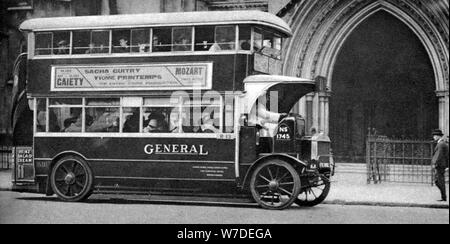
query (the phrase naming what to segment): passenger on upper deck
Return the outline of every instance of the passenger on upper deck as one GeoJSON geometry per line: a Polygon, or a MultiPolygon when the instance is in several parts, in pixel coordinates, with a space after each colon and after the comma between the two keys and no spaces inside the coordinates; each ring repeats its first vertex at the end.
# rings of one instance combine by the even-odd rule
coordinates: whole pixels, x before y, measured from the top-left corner
{"type": "Polygon", "coordinates": [[[130,46],[128,44],[128,40],[127,40],[124,38],[120,38],[119,41],[118,46],[115,46],[114,48],[114,52],[117,53],[126,53],[130,52],[130,46]]]}
{"type": "Polygon", "coordinates": [[[250,50],[251,48],[251,46],[250,41],[246,40],[242,40],[240,43],[240,46],[241,50],[250,50]]]}
{"type": "Polygon", "coordinates": [[[153,36],[152,43],[152,51],[155,52],[161,51],[161,46],[160,46],[161,44],[159,40],[159,37],[158,36],[154,34],[153,36]]]}
{"type": "Polygon", "coordinates": [[[65,54],[69,54],[69,48],[67,44],[67,41],[66,40],[62,40],[57,43],[57,47],[55,53],[57,55],[65,54]]]}
{"type": "Polygon", "coordinates": [[[94,43],[89,43],[88,48],[85,53],[88,54],[95,53],[95,47],[94,43]]]}
{"type": "Polygon", "coordinates": [[[192,50],[189,39],[187,37],[183,36],[177,41],[176,41],[173,47],[173,51],[190,51],[192,50]]]}

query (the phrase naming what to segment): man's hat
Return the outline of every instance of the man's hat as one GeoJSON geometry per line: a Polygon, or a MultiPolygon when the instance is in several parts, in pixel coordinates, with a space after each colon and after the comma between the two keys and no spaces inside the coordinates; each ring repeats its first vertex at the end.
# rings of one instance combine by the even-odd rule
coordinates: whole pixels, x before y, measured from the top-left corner
{"type": "Polygon", "coordinates": [[[66,45],[67,43],[67,41],[63,40],[62,40],[58,42],[58,45],[66,45]]]}
{"type": "Polygon", "coordinates": [[[439,136],[443,136],[444,135],[442,131],[438,129],[437,129],[433,131],[432,135],[435,136],[435,135],[439,136]]]}

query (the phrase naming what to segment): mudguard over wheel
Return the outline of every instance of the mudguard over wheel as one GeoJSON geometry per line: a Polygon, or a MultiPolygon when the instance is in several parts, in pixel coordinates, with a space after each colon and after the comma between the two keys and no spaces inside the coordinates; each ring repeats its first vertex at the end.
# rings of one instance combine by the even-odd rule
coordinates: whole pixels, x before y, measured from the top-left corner
{"type": "Polygon", "coordinates": [[[64,201],[73,202],[82,201],[86,199],[90,196],[92,192],[93,180],[93,176],[92,171],[88,164],[84,160],[79,157],[73,156],[68,156],[60,159],[54,166],[51,171],[50,180],[51,186],[54,192],[60,199],[64,201]]]}
{"type": "Polygon", "coordinates": [[[317,205],[321,203],[325,200],[329,193],[331,186],[329,178],[325,177],[324,176],[320,174],[312,180],[312,184],[313,186],[303,189],[296,200],[295,201],[296,204],[300,206],[312,207],[317,205]]]}
{"type": "Polygon", "coordinates": [[[282,210],[290,206],[297,198],[301,188],[300,178],[297,172],[293,167],[293,166],[286,162],[281,160],[272,160],[263,163],[256,168],[252,175],[250,183],[250,190],[255,201],[263,208],[268,209],[282,210]]]}

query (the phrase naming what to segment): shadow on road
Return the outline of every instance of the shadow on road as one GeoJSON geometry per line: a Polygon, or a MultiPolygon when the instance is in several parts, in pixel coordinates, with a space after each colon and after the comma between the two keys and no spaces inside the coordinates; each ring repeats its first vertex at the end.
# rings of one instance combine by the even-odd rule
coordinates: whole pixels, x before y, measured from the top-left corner
{"type": "MultiPolygon", "coordinates": [[[[110,197],[100,198],[92,198],[82,202],[70,203],[72,202],[65,202],[61,200],[56,197],[51,196],[47,197],[37,196],[35,197],[22,197],[16,198],[17,200],[28,201],[48,202],[52,202],[66,204],[100,204],[135,205],[160,205],[183,206],[196,206],[217,207],[240,208],[246,208],[261,209],[257,203],[251,202],[251,200],[245,199],[239,199],[233,202],[232,199],[224,199],[220,202],[217,198],[214,202],[210,199],[204,200],[200,200],[192,201],[194,200],[172,199],[131,199],[110,197]]],[[[288,209],[301,209],[316,210],[320,211],[321,206],[311,207],[300,207],[294,204],[288,209]]]]}

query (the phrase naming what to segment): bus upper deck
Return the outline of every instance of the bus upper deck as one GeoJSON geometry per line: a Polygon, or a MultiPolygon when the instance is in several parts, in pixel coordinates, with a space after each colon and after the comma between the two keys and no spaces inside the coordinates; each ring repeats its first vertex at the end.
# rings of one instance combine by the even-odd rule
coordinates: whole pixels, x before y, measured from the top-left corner
{"type": "MultiPolygon", "coordinates": [[[[93,84],[91,75],[102,74],[102,82],[112,81],[132,82],[136,83],[144,79],[153,81],[154,86],[136,86],[134,90],[153,90],[170,76],[177,81],[181,78],[177,75],[198,74],[202,71],[206,71],[202,75],[216,81],[212,84],[201,86],[197,89],[211,89],[219,91],[240,90],[244,88],[242,81],[250,74],[281,74],[282,39],[292,35],[289,26],[280,19],[270,14],[257,11],[228,11],[224,12],[209,12],[150,14],[109,16],[70,17],[33,19],[25,21],[21,26],[21,30],[28,32],[28,51],[30,84],[28,90],[31,95],[49,95],[54,91],[68,91],[72,93],[76,91],[106,91],[93,84]],[[78,69],[95,67],[72,79],[58,80],[59,71],[69,71],[71,65],[78,69]],[[53,81],[52,88],[34,80],[53,81]],[[168,70],[168,74],[161,74],[161,69],[168,70]],[[78,76],[84,76],[84,85],[78,76]],[[172,64],[171,67],[164,66],[168,63],[172,64]],[[149,73],[158,75],[149,77],[149,73]]],[[[107,91],[120,90],[124,83],[116,82],[122,86],[108,88],[107,91]]],[[[191,88],[189,83],[187,87],[174,86],[174,90],[191,88]]]]}

